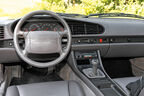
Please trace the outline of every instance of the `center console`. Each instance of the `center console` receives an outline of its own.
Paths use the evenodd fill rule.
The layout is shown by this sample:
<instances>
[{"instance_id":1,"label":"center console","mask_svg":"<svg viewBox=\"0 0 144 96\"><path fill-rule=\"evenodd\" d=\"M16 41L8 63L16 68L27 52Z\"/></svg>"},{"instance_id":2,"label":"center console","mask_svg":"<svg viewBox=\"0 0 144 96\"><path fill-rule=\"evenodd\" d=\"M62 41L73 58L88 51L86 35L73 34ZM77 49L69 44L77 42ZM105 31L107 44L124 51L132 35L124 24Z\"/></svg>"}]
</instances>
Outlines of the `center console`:
<instances>
[{"instance_id":1,"label":"center console","mask_svg":"<svg viewBox=\"0 0 144 96\"><path fill-rule=\"evenodd\" d=\"M73 51L70 56L69 59L69 63L71 67L74 71L87 85L88 86L89 86L94 93L99 96L126 96L125 92L114 82L113 81L107 74L104 69L102 63L100 53L99 51Z\"/></svg>"},{"instance_id":2,"label":"center console","mask_svg":"<svg viewBox=\"0 0 144 96\"><path fill-rule=\"evenodd\" d=\"M103 72L99 69L100 65L99 67L99 61L98 56L96 51L87 52L83 52L77 51L79 52L75 52L75 57L77 64L78 69L85 75L89 78L104 78L105 76Z\"/></svg>"}]
</instances>

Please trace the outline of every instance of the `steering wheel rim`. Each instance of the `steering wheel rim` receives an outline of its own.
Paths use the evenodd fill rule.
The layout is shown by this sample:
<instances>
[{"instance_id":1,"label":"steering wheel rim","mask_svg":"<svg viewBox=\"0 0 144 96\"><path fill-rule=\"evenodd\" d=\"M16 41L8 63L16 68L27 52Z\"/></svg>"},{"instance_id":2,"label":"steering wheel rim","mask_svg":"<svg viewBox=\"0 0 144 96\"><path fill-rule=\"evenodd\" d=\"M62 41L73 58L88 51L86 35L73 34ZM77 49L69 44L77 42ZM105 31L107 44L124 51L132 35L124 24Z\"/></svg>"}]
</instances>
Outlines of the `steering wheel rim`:
<instances>
[{"instance_id":1,"label":"steering wheel rim","mask_svg":"<svg viewBox=\"0 0 144 96\"><path fill-rule=\"evenodd\" d=\"M67 55L69 53L71 46L71 31L68 25L65 20L55 13L50 11L40 10L39 11L35 11L30 13L26 15L22 18L20 20L17 24L14 31L14 39L13 37L14 42L14 46L16 51L22 60L23 60L27 63L31 65L39 68L43 68L53 66L60 63ZM59 35L56 32L57 35L59 36L57 37L56 37L59 43L60 44L61 44L60 41L61 40L63 35L67 35L67 45L65 49L66 50L61 49L60 51L60 56L56 59L52 61L48 62L43 62L45 63L35 61L29 58L24 54L24 50L21 49L19 45L18 38L19 35L23 35L23 37L25 33L21 31L21 28L25 21L35 15L37 15L38 14L44 14L49 15L53 17L62 23L64 27L64 34L63 32L59 32L58 31ZM59 44L58 47L62 48L62 45L61 47ZM54 33L50 33L53 34L54 37L55 35L54 36L55 33ZM31 32L27 33L27 34L31 34L29 33Z\"/></svg>"}]
</instances>

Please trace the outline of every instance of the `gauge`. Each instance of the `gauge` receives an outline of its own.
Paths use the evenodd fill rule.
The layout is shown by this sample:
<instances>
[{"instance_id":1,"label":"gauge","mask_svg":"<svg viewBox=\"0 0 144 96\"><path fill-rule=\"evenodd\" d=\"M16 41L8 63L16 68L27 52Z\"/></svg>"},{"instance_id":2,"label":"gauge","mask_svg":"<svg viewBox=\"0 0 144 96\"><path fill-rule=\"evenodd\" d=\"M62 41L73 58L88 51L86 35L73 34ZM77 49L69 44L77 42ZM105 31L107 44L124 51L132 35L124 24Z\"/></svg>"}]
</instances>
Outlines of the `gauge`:
<instances>
[{"instance_id":1,"label":"gauge","mask_svg":"<svg viewBox=\"0 0 144 96\"><path fill-rule=\"evenodd\" d=\"M52 31L52 27L50 23L46 23L42 25L42 30L45 31Z\"/></svg>"},{"instance_id":2,"label":"gauge","mask_svg":"<svg viewBox=\"0 0 144 96\"><path fill-rule=\"evenodd\" d=\"M32 24L29 26L29 30L32 31L40 31L41 29L39 25L37 24Z\"/></svg>"},{"instance_id":3,"label":"gauge","mask_svg":"<svg viewBox=\"0 0 144 96\"><path fill-rule=\"evenodd\" d=\"M28 32L29 29L25 27L22 29L22 31L27 32Z\"/></svg>"},{"instance_id":4,"label":"gauge","mask_svg":"<svg viewBox=\"0 0 144 96\"><path fill-rule=\"evenodd\" d=\"M57 27L56 23L53 23L52 26L52 31L58 31L57 28Z\"/></svg>"},{"instance_id":5,"label":"gauge","mask_svg":"<svg viewBox=\"0 0 144 96\"><path fill-rule=\"evenodd\" d=\"M61 25L60 26L57 22L57 25L56 23L53 30L56 31L62 31L63 33L64 29Z\"/></svg>"}]
</instances>

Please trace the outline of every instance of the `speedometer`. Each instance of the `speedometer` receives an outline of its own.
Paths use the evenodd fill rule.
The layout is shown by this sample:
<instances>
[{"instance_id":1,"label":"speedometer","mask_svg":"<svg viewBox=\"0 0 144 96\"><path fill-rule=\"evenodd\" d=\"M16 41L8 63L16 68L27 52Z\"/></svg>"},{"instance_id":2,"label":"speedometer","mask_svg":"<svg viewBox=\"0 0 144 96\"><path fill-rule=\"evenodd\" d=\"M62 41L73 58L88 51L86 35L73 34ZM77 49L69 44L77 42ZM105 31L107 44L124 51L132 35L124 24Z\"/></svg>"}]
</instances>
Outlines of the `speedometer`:
<instances>
[{"instance_id":1,"label":"speedometer","mask_svg":"<svg viewBox=\"0 0 144 96\"><path fill-rule=\"evenodd\" d=\"M29 26L29 31L40 31L41 29L39 25L37 24L33 24Z\"/></svg>"},{"instance_id":2,"label":"speedometer","mask_svg":"<svg viewBox=\"0 0 144 96\"><path fill-rule=\"evenodd\" d=\"M45 23L43 24L41 29L44 31L61 31L60 28L61 30L61 26L57 23L54 22L50 23Z\"/></svg>"},{"instance_id":3,"label":"speedometer","mask_svg":"<svg viewBox=\"0 0 144 96\"><path fill-rule=\"evenodd\" d=\"M50 23L46 23L42 25L42 30L45 31L52 31L51 24Z\"/></svg>"},{"instance_id":4,"label":"speedometer","mask_svg":"<svg viewBox=\"0 0 144 96\"><path fill-rule=\"evenodd\" d=\"M42 26L42 30L45 31L63 31L63 27L58 23L54 22L50 23L44 23Z\"/></svg>"}]
</instances>

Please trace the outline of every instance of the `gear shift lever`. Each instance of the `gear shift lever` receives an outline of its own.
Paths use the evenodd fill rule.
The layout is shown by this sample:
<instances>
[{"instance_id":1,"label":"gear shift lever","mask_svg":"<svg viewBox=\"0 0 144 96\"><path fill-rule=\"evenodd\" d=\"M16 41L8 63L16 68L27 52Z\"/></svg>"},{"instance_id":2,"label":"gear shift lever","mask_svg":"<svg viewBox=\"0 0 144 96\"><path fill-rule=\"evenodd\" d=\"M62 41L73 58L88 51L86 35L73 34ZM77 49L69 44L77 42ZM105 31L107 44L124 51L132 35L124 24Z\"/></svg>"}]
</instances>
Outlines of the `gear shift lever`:
<instances>
[{"instance_id":1,"label":"gear shift lever","mask_svg":"<svg viewBox=\"0 0 144 96\"><path fill-rule=\"evenodd\" d=\"M91 60L93 72L96 76L97 74L97 72L99 61L98 59L93 59Z\"/></svg>"},{"instance_id":2,"label":"gear shift lever","mask_svg":"<svg viewBox=\"0 0 144 96\"><path fill-rule=\"evenodd\" d=\"M85 75L89 78L105 78L105 74L103 72L100 68L101 66L100 67L100 62L98 58L92 58L94 59L90 59L90 64L91 62L92 67L89 66L89 67L82 70Z\"/></svg>"}]
</instances>

